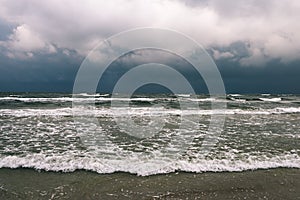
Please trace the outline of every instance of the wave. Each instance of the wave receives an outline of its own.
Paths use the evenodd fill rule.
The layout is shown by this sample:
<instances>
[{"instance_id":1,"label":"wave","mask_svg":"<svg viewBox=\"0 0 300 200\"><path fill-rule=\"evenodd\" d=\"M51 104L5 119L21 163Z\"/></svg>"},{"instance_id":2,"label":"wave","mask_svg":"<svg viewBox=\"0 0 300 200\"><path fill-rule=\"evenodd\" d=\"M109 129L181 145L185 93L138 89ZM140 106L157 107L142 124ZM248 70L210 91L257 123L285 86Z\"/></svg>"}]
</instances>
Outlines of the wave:
<instances>
[{"instance_id":1,"label":"wave","mask_svg":"<svg viewBox=\"0 0 300 200\"><path fill-rule=\"evenodd\" d=\"M246 102L246 99L241 99L229 97L228 99L232 100L233 101L242 102Z\"/></svg>"},{"instance_id":2,"label":"wave","mask_svg":"<svg viewBox=\"0 0 300 200\"><path fill-rule=\"evenodd\" d=\"M80 93L78 94L74 94L75 96L79 96L94 97L105 97L111 95L109 94L92 94L84 93Z\"/></svg>"},{"instance_id":3,"label":"wave","mask_svg":"<svg viewBox=\"0 0 300 200\"><path fill-rule=\"evenodd\" d=\"M200 99L195 98L193 99L189 99L192 101L198 102L197 101L199 102L204 101L216 101L216 99L214 98L201 98L203 99L199 98Z\"/></svg>"},{"instance_id":4,"label":"wave","mask_svg":"<svg viewBox=\"0 0 300 200\"><path fill-rule=\"evenodd\" d=\"M35 98L17 97L0 97L0 101L12 101L31 102L74 102L82 102L86 101L90 102L94 100L95 102L108 101L153 101L157 99L153 98L112 98L108 98L104 96L100 95L102 96L98 96L98 98L82 98L64 97L46 98ZM87 95L84 97L95 97L97 96L91 95Z\"/></svg>"},{"instance_id":5,"label":"wave","mask_svg":"<svg viewBox=\"0 0 300 200\"><path fill-rule=\"evenodd\" d=\"M235 97L239 97L243 95L239 94L229 94L229 96Z\"/></svg>"},{"instance_id":6,"label":"wave","mask_svg":"<svg viewBox=\"0 0 300 200\"><path fill-rule=\"evenodd\" d=\"M12 95L4 97L0 97L0 102L26 102L24 103L31 102L40 102L44 103L59 102L85 102L89 101L89 102L93 101L97 102L120 101L139 101L143 102L164 101L170 101L170 102L178 100L197 102L245 102L277 102L288 103L288 102L292 103L298 101L297 97L292 98L278 97L271 98L267 97L243 96L238 94L229 94L226 98L210 97L209 96L205 97L202 96L197 98L188 94L179 94L173 97L168 96L168 97L157 96L149 97L133 97L129 98L120 96L115 96L111 97L110 94L94 94L80 93L82 94L77 94L73 96L53 97L24 97L20 96Z\"/></svg>"},{"instance_id":7,"label":"wave","mask_svg":"<svg viewBox=\"0 0 300 200\"><path fill-rule=\"evenodd\" d=\"M190 94L177 94L177 96L182 97L190 97L192 95Z\"/></svg>"},{"instance_id":8,"label":"wave","mask_svg":"<svg viewBox=\"0 0 300 200\"><path fill-rule=\"evenodd\" d=\"M160 115L164 116L169 115L224 115L234 115L238 114L245 115L260 115L281 114L296 113L300 113L300 107L286 107L288 108L279 107L271 109L244 110L240 109L220 109L212 110L190 109L183 110L177 109L169 109L162 107L123 107L107 108L89 109L85 107L80 108L76 108L66 107L67 108L45 109L31 109L33 108L25 109L0 109L0 115L13 116L19 116L17 117L26 116L72 116L73 114L77 116L91 116L100 117L108 115L118 115L116 116L128 115L128 114L137 116L144 115Z\"/></svg>"},{"instance_id":9,"label":"wave","mask_svg":"<svg viewBox=\"0 0 300 200\"><path fill-rule=\"evenodd\" d=\"M274 98L259 98L260 100L268 102L280 102L282 99L278 97Z\"/></svg>"},{"instance_id":10,"label":"wave","mask_svg":"<svg viewBox=\"0 0 300 200\"><path fill-rule=\"evenodd\" d=\"M79 157L75 155L65 155L47 156L43 154L33 154L25 156L10 156L0 157L0 168L18 168L22 167L27 168L33 168L39 170L54 171L71 172L80 169L94 171L101 174L105 173L122 172L127 172L143 176L151 175L174 172L179 170L189 172L232 172L249 170L285 167L290 168L300 168L300 157L296 154L287 154L276 156L270 158L254 156L251 156L243 160L221 159L214 159L212 160L202 159L195 162L184 160L179 160L163 158L142 160L138 158L127 157L122 159L102 159L94 157Z\"/></svg>"},{"instance_id":11,"label":"wave","mask_svg":"<svg viewBox=\"0 0 300 200\"><path fill-rule=\"evenodd\" d=\"M73 98L71 97L64 97L48 98L36 98L20 97L2 97L1 96L0 101L13 101L30 102L58 102L73 101Z\"/></svg>"},{"instance_id":12,"label":"wave","mask_svg":"<svg viewBox=\"0 0 300 200\"><path fill-rule=\"evenodd\" d=\"M176 98L157 98L139 97L129 98L123 97L125 98L119 97L114 97L112 98L104 96L84 95L81 96L83 97L76 96L75 98L73 97L65 97L45 98L40 98L34 97L36 98L18 97L0 97L0 101L11 101L32 102L72 102L72 101L76 102L93 101L97 102L102 101L149 101L149 102L157 100L173 101L175 99L176 101ZM202 102L211 101L226 101L226 100L211 98L188 98L184 100L186 100ZM184 96L182 95L178 97L187 97L189 96Z\"/></svg>"}]
</instances>

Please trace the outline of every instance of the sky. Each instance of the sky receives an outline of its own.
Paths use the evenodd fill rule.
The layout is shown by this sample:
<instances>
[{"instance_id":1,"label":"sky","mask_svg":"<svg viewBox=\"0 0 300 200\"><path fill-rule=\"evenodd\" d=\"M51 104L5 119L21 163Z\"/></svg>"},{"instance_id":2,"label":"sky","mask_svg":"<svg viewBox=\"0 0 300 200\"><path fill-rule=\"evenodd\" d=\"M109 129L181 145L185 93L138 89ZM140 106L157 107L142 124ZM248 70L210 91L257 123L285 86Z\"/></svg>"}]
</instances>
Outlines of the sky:
<instances>
[{"instance_id":1,"label":"sky","mask_svg":"<svg viewBox=\"0 0 300 200\"><path fill-rule=\"evenodd\" d=\"M48 0L44 1L34 0L0 0L0 92L28 92L32 91L47 92L71 92L76 74L83 60L98 43L113 35L126 30L143 27L151 27L171 29L187 35L195 40L204 47L214 60L222 76L227 93L300 93L300 1L296 0L225 0L116 0L112 1L96 0L81 0L77 1L67 0ZM122 70L121 62L115 62L116 69ZM113 81L107 77L107 90L112 87L109 83ZM204 88L200 82L198 92L205 92ZM197 78L190 74L192 81L197 82ZM177 59L167 56L171 60ZM182 69L186 68L183 62Z\"/></svg>"}]
</instances>

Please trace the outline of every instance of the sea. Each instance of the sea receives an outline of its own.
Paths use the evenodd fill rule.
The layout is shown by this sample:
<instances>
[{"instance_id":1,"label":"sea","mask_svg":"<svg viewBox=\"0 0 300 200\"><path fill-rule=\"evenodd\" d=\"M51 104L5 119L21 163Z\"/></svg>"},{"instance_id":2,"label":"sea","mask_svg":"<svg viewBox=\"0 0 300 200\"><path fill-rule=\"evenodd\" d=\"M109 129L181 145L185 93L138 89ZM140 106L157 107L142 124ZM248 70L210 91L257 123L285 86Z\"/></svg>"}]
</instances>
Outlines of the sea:
<instances>
[{"instance_id":1,"label":"sea","mask_svg":"<svg viewBox=\"0 0 300 200\"><path fill-rule=\"evenodd\" d=\"M78 170L86 170L101 174L109 174L117 172L124 172L141 176L164 174L180 171L201 173L208 172L240 172L249 170L283 168L300 168L300 95L286 94L228 94L224 97L212 97L208 95L170 94L136 94L127 99L120 95L83 93L74 95L65 93L0 93L0 168L25 168L56 173L68 173ZM222 115L224 119L221 131L213 145L206 154L202 155L203 142L207 136L214 115ZM78 102L93 101L93 109L88 109L84 106L74 108L74 100ZM131 128L123 130L129 117L132 122L139 124L139 129ZM213 102L222 102L227 106L220 109L212 109ZM180 100L188 105L196 102L197 108L181 107ZM192 123L186 123L184 130L180 125L182 121L192 119ZM189 140L184 140L179 136L189 131ZM161 121L159 128L155 129L152 123ZM96 119L96 123L84 119ZM173 145L183 143L184 145Z\"/></svg>"}]
</instances>

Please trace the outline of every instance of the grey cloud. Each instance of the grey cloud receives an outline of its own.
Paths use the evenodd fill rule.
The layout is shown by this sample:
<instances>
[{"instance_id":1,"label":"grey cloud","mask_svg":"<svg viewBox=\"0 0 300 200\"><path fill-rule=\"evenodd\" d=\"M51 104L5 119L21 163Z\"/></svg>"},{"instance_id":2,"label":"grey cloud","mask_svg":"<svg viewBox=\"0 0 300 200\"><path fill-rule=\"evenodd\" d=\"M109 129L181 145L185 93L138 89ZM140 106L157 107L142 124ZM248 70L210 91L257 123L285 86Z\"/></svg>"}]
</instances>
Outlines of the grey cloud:
<instances>
[{"instance_id":1,"label":"grey cloud","mask_svg":"<svg viewBox=\"0 0 300 200\"><path fill-rule=\"evenodd\" d=\"M217 60L222 59L230 59L232 60L239 61L244 58L247 57L251 56L251 52L249 52L249 45L247 42L237 41L229 45L225 46L213 46L208 49L207 50L213 58Z\"/></svg>"},{"instance_id":2,"label":"grey cloud","mask_svg":"<svg viewBox=\"0 0 300 200\"><path fill-rule=\"evenodd\" d=\"M4 41L7 40L9 35L11 34L14 27L10 24L0 18L0 41Z\"/></svg>"},{"instance_id":3,"label":"grey cloud","mask_svg":"<svg viewBox=\"0 0 300 200\"><path fill-rule=\"evenodd\" d=\"M94 1L88 1L76 2L67 0L63 4L59 1L37 1L29 0L25 1L3 0L0 5L0 18L4 19L21 27L27 27L28 31L44 42L45 46L73 49L85 56L98 42L109 36L131 28L149 26L174 29L189 35L207 48L214 46L225 47L240 41L249 44L248 51L248 58L241 60L241 65L262 65L272 59L277 59L285 63L297 60L300 56L300 26L298 20L300 16L300 1L292 0L283 1L277 0L258 1L260 0L240 1L205 0L197 1L190 0L184 1L173 1L169 0L153 1L147 0L142 2L138 0ZM235 55L244 54L238 51Z\"/></svg>"},{"instance_id":4,"label":"grey cloud","mask_svg":"<svg viewBox=\"0 0 300 200\"><path fill-rule=\"evenodd\" d=\"M93 47L100 41L118 32L133 28L147 26L174 29L188 35L203 45L214 58L222 74L228 92L269 92L300 93L299 83L300 77L300 23L300 2L296 0L268 0L264 1L256 0L199 0L166 0L156 1L148 0L144 1L136 0L96 1L77 1L67 0L62 3L58 0L44 1L24 0L26 1L1 0L0 8L0 90L33 90L46 90L51 91L55 88L67 91L71 90L75 75L82 60ZM115 62L114 66L120 74L125 68L146 58L138 59L136 55L145 56L140 52L135 52L129 60L122 59ZM164 54L160 56L157 60L171 65L181 63L184 68L185 64ZM188 70L187 75L194 81L199 80ZM199 90L204 88L203 84L199 82ZM110 72L117 74L111 67ZM112 83L111 80L107 80L107 84ZM107 89L111 88L108 84Z\"/></svg>"}]
</instances>

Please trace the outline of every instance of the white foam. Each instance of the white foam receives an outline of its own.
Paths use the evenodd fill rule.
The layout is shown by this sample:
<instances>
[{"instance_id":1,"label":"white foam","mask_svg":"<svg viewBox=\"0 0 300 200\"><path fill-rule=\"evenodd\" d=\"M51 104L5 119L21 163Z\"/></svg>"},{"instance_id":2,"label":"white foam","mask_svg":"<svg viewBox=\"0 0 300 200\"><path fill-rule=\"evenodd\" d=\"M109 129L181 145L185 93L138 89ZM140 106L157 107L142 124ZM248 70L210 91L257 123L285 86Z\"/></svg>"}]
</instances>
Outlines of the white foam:
<instances>
[{"instance_id":1,"label":"white foam","mask_svg":"<svg viewBox=\"0 0 300 200\"><path fill-rule=\"evenodd\" d=\"M17 97L1 97L0 100L15 100L25 102L47 102L54 101L54 102L61 101L59 102L64 101L73 101L73 98L69 97L65 97L53 98L33 98Z\"/></svg>"},{"instance_id":2,"label":"white foam","mask_svg":"<svg viewBox=\"0 0 300 200\"><path fill-rule=\"evenodd\" d=\"M213 98L201 98L203 99L199 98L191 98L190 101L199 102L208 102L217 101L217 99Z\"/></svg>"},{"instance_id":3,"label":"white foam","mask_svg":"<svg viewBox=\"0 0 300 200\"><path fill-rule=\"evenodd\" d=\"M78 95L79 96L94 97L102 97L109 96L109 94L97 94L99 93L93 94L84 93L81 93L77 94L73 94L77 96Z\"/></svg>"},{"instance_id":4,"label":"white foam","mask_svg":"<svg viewBox=\"0 0 300 200\"><path fill-rule=\"evenodd\" d=\"M241 94L228 94L231 96L236 97L243 96Z\"/></svg>"},{"instance_id":5,"label":"white foam","mask_svg":"<svg viewBox=\"0 0 300 200\"><path fill-rule=\"evenodd\" d=\"M278 107L274 109L276 111L280 113L299 113L300 111L300 107L290 107L284 108Z\"/></svg>"},{"instance_id":6,"label":"white foam","mask_svg":"<svg viewBox=\"0 0 300 200\"><path fill-rule=\"evenodd\" d=\"M70 108L61 108L57 109L1 109L0 111L0 115L4 115L9 116L7 115L20 117L27 116L42 116L40 115L47 116L68 116L72 115L72 109Z\"/></svg>"},{"instance_id":7,"label":"white foam","mask_svg":"<svg viewBox=\"0 0 300 200\"><path fill-rule=\"evenodd\" d=\"M272 109L243 110L241 109L219 109L213 110L191 109L187 109L183 110L177 109L169 109L162 107L124 107L104 108L90 109L86 107L77 107L73 108L67 107L66 108L50 109L4 109L0 109L0 115L12 116L16 116L20 117L25 116L70 116L74 115L79 116L93 116L98 117L110 115L118 116L133 115L139 116L144 115L216 115L233 115L237 114L246 115L262 115L279 114L296 113L300 113L300 107L289 107L285 108L283 107L279 107Z\"/></svg>"},{"instance_id":8,"label":"white foam","mask_svg":"<svg viewBox=\"0 0 300 200\"><path fill-rule=\"evenodd\" d=\"M100 173L111 173L119 171L133 173L143 176L173 172L177 170L192 172L208 172L238 171L284 167L295 168L300 168L300 157L296 154L288 154L277 156L270 158L265 158L254 156L249 157L243 160L221 159L214 159L212 160L202 159L194 161L189 161L185 160L162 158L142 160L137 157L125 157L122 159L103 159L87 156L83 157L79 157L75 155L66 155L46 156L42 154L32 154L23 157L17 156L10 156L0 157L0 168L15 168L22 167L46 170L47 171L56 171L71 172L80 169L91 170Z\"/></svg>"},{"instance_id":9,"label":"white foam","mask_svg":"<svg viewBox=\"0 0 300 200\"><path fill-rule=\"evenodd\" d=\"M279 102L283 99L279 98L259 98L260 100L268 102Z\"/></svg>"},{"instance_id":10,"label":"white foam","mask_svg":"<svg viewBox=\"0 0 300 200\"><path fill-rule=\"evenodd\" d=\"M242 99L230 98L230 100L240 102L246 102L246 99Z\"/></svg>"},{"instance_id":11,"label":"white foam","mask_svg":"<svg viewBox=\"0 0 300 200\"><path fill-rule=\"evenodd\" d=\"M87 101L89 102L96 101L94 102L109 101L153 101L157 99L153 98L107 98L108 95L101 95L99 94L95 95L91 95L85 94L87 95L80 95L85 97L79 98L81 97L75 98L71 97L67 97L47 98L35 98L15 97L0 97L0 101L3 100L7 101L8 100L15 100L25 102L73 102L71 101L78 102L83 102Z\"/></svg>"},{"instance_id":12,"label":"white foam","mask_svg":"<svg viewBox=\"0 0 300 200\"><path fill-rule=\"evenodd\" d=\"M177 94L177 96L182 97L190 97L192 95L190 94Z\"/></svg>"}]
</instances>

